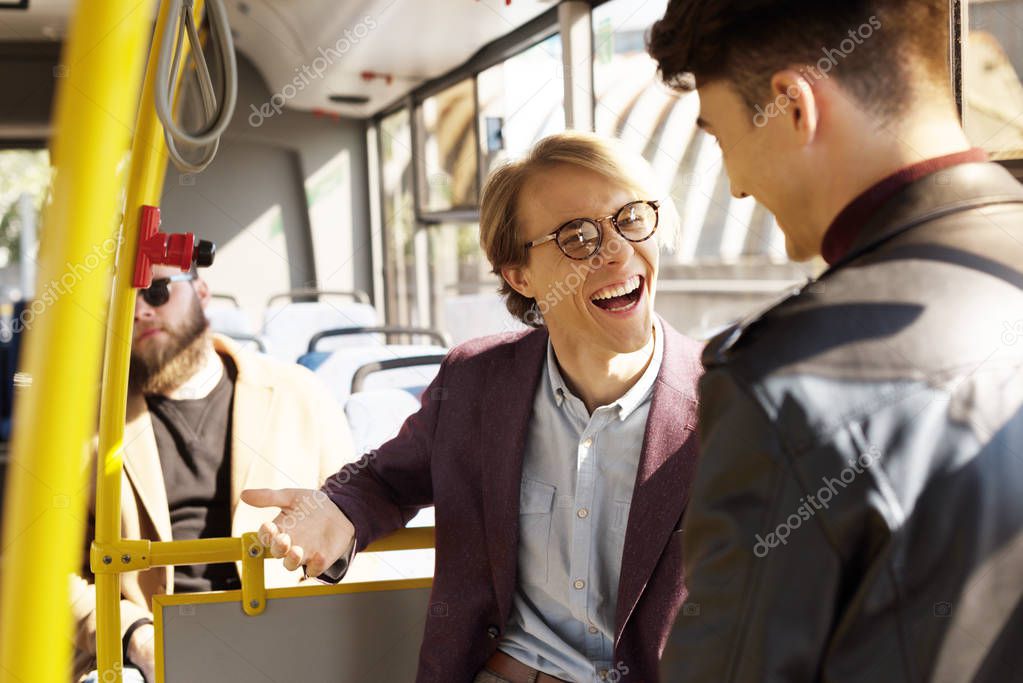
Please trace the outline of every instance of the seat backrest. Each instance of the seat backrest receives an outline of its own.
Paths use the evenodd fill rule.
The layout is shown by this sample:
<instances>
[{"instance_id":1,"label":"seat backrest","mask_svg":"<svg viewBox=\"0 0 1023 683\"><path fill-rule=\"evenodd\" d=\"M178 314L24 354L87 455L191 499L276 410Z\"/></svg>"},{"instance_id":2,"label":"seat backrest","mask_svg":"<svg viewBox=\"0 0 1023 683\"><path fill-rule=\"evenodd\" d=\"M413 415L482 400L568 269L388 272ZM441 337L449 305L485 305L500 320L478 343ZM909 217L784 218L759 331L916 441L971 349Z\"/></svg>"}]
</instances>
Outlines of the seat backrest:
<instances>
[{"instance_id":1,"label":"seat backrest","mask_svg":"<svg viewBox=\"0 0 1023 683\"><path fill-rule=\"evenodd\" d=\"M377 311L369 304L352 302L323 302L300 302L286 303L269 307L264 314L263 335L267 339L271 354L283 360L293 362L306 352L310 338L316 333L327 329L360 326L372 326L378 323ZM379 340L376 335L355 335L347 337L340 337L324 340L321 349L326 350L348 346L357 346L375 343Z\"/></svg>"},{"instance_id":2,"label":"seat backrest","mask_svg":"<svg viewBox=\"0 0 1023 683\"><path fill-rule=\"evenodd\" d=\"M374 345L340 349L333 352L316 367L315 373L328 387L333 396L341 405L345 404L351 392L351 383L356 371L365 364L390 359L437 354L447 351L441 347L426 345L396 345L374 344ZM405 369L374 373L366 384L366 389L424 387L430 383L436 374L436 368L424 367L414 367ZM313 358L306 358L310 363Z\"/></svg>"},{"instance_id":3,"label":"seat backrest","mask_svg":"<svg viewBox=\"0 0 1023 683\"><path fill-rule=\"evenodd\" d=\"M527 328L524 324L509 313L502 297L495 293L452 296L445 298L443 310L443 327L455 345L474 338Z\"/></svg>"},{"instance_id":4,"label":"seat backrest","mask_svg":"<svg viewBox=\"0 0 1023 683\"><path fill-rule=\"evenodd\" d=\"M420 408L420 403L411 393L398 388L364 391L351 395L345 405L345 411L352 434L354 445L357 453L363 454L375 449L395 436L406 419Z\"/></svg>"},{"instance_id":5,"label":"seat backrest","mask_svg":"<svg viewBox=\"0 0 1023 683\"><path fill-rule=\"evenodd\" d=\"M242 309L232 306L222 304L215 299L205 310L206 316L210 323L210 330L229 336L254 336L257 330L246 312Z\"/></svg>"},{"instance_id":6,"label":"seat backrest","mask_svg":"<svg viewBox=\"0 0 1023 683\"><path fill-rule=\"evenodd\" d=\"M351 430L356 453L365 454L376 449L397 435L406 419L419 409L420 403L413 395L403 389L390 388L362 391L351 395L345 404L345 411ZM382 553L386 558L376 556L372 553L364 553L357 556L347 577L356 580L390 580L433 575L435 554L433 549L425 550L411 550ZM407 526L412 527L433 527L435 523L434 507L421 509Z\"/></svg>"}]
</instances>

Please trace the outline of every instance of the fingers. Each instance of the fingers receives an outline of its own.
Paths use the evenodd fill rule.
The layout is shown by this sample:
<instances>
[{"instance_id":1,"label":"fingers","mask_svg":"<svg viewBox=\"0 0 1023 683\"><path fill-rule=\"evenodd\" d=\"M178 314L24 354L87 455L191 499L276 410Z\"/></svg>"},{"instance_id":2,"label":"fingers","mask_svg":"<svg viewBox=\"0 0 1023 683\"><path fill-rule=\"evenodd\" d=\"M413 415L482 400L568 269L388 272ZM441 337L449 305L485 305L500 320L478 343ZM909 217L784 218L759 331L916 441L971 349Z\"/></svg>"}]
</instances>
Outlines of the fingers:
<instances>
[{"instance_id":1,"label":"fingers","mask_svg":"<svg viewBox=\"0 0 1023 683\"><path fill-rule=\"evenodd\" d=\"M270 546L272 542L279 532L279 528L275 522L267 522L262 524L257 533L258 539L263 546Z\"/></svg>"},{"instance_id":2,"label":"fingers","mask_svg":"<svg viewBox=\"0 0 1023 683\"><path fill-rule=\"evenodd\" d=\"M284 567L290 571L298 569L303 563L304 550L299 546L291 546L290 548L284 556Z\"/></svg>"},{"instance_id":3,"label":"fingers","mask_svg":"<svg viewBox=\"0 0 1023 683\"><path fill-rule=\"evenodd\" d=\"M297 489L264 489L248 489L241 492L241 498L243 502L255 507L274 507L285 508L293 503Z\"/></svg>"},{"instance_id":4,"label":"fingers","mask_svg":"<svg viewBox=\"0 0 1023 683\"><path fill-rule=\"evenodd\" d=\"M326 563L322 554L314 551L307 559L305 572L308 577L317 577L325 571L327 567Z\"/></svg>"},{"instance_id":5,"label":"fingers","mask_svg":"<svg viewBox=\"0 0 1023 683\"><path fill-rule=\"evenodd\" d=\"M292 548L292 542L289 534L281 532L272 538L270 545L270 550L273 557L278 558L284 558Z\"/></svg>"}]
</instances>

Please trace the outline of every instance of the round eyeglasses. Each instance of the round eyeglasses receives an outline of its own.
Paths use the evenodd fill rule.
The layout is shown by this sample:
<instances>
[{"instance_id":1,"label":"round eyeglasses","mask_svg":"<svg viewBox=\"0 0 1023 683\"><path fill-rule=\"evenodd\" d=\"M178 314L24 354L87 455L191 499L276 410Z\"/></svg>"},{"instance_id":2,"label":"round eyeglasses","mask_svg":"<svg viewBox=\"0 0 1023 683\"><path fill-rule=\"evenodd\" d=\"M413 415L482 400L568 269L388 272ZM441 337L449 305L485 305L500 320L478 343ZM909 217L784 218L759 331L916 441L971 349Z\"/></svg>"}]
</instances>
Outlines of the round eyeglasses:
<instances>
[{"instance_id":1,"label":"round eyeglasses","mask_svg":"<svg viewBox=\"0 0 1023 683\"><path fill-rule=\"evenodd\" d=\"M575 260L585 260L599 253L603 240L603 232L601 224L609 220L615 229L625 240L636 243L645 241L652 236L658 227L660 202L652 200L631 201L614 214L599 219L580 218L569 221L544 237L529 242L524 246L531 248L544 244L550 241L555 241L562 252L568 257Z\"/></svg>"},{"instance_id":2,"label":"round eyeglasses","mask_svg":"<svg viewBox=\"0 0 1023 683\"><path fill-rule=\"evenodd\" d=\"M157 278L152 280L148 288L138 290L138 293L149 306L155 308L166 304L170 297L170 292L169 287L171 282L194 280L196 276L192 273L188 273L162 278Z\"/></svg>"}]
</instances>

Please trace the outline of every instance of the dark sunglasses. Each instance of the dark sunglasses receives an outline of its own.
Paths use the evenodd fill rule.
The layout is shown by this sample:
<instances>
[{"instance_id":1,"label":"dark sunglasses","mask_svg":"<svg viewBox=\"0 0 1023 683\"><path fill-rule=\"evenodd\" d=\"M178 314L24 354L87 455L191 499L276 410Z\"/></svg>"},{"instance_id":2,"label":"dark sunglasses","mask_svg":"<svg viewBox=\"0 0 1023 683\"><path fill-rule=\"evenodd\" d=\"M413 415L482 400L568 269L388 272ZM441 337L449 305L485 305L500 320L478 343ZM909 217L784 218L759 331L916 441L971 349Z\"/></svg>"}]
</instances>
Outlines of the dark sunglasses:
<instances>
[{"instance_id":1,"label":"dark sunglasses","mask_svg":"<svg viewBox=\"0 0 1023 683\"><path fill-rule=\"evenodd\" d=\"M152 307L159 307L165 304L169 300L170 294L170 290L169 286L171 282L188 281L194 280L196 276L192 273L174 275L169 277L153 279L149 287L138 291L146 303Z\"/></svg>"},{"instance_id":2,"label":"dark sunglasses","mask_svg":"<svg viewBox=\"0 0 1023 683\"><path fill-rule=\"evenodd\" d=\"M599 252L604 236L601 224L609 220L615 229L624 239L635 243L647 240L654 234L659 222L659 201L644 201L631 202L623 207L615 214L598 219L580 218L569 221L544 237L529 242L524 246L531 248L544 244L550 241L555 241L562 252L571 259L580 260L588 259Z\"/></svg>"}]
</instances>

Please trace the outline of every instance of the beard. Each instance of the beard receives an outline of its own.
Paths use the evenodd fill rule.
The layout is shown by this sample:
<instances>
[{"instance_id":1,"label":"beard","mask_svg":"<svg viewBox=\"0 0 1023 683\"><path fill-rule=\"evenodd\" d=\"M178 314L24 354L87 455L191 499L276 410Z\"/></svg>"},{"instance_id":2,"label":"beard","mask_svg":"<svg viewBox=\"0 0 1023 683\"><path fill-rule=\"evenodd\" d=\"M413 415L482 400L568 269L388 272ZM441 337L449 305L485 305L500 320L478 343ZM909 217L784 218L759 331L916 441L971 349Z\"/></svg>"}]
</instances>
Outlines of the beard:
<instances>
[{"instance_id":1,"label":"beard","mask_svg":"<svg viewBox=\"0 0 1023 683\"><path fill-rule=\"evenodd\" d=\"M129 371L129 387L131 391L147 394L165 394L180 386L197 372L202 365L209 342L209 323L196 296L187 317L176 327L165 326L166 339L154 339L143 349L132 348Z\"/></svg>"}]
</instances>

